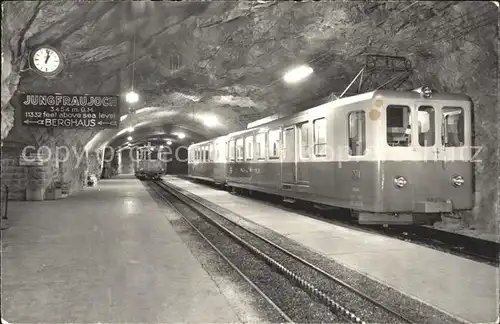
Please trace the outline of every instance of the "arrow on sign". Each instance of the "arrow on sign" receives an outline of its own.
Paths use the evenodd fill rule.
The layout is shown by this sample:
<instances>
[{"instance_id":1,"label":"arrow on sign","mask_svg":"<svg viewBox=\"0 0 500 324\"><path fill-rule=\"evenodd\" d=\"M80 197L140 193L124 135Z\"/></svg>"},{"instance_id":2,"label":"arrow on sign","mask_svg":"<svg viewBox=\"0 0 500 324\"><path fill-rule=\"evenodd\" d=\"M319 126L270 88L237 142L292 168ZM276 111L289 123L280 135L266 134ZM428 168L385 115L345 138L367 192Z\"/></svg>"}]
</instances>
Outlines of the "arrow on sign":
<instances>
[{"instance_id":1,"label":"arrow on sign","mask_svg":"<svg viewBox=\"0 0 500 324\"><path fill-rule=\"evenodd\" d=\"M44 125L44 121L43 120L33 121L29 120L25 120L24 123L27 124L39 124Z\"/></svg>"},{"instance_id":2,"label":"arrow on sign","mask_svg":"<svg viewBox=\"0 0 500 324\"><path fill-rule=\"evenodd\" d=\"M98 125L110 125L114 126L118 125L116 123L116 121L108 122L104 122L100 121L99 120Z\"/></svg>"}]
</instances>

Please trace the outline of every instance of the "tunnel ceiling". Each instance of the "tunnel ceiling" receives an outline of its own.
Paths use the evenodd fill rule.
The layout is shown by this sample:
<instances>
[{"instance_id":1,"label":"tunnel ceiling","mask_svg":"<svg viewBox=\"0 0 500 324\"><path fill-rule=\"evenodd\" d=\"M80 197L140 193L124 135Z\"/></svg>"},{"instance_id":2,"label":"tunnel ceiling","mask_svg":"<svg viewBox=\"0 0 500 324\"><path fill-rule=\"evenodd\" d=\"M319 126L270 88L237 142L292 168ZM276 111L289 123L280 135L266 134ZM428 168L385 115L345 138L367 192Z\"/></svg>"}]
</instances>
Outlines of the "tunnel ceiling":
<instances>
[{"instance_id":1,"label":"tunnel ceiling","mask_svg":"<svg viewBox=\"0 0 500 324\"><path fill-rule=\"evenodd\" d=\"M177 127L184 130L190 139L199 140L242 128L246 122L275 113L288 113L309 107L332 95L343 91L365 64L364 54L377 53L405 56L413 61L417 75L422 75L422 63L455 52L496 51L493 39L497 33L498 11L492 3L428 2L280 2L137 2L19 2L2 2L2 51L8 66L2 66L2 139L12 127L13 111L7 103L16 89L30 93L63 93L112 94L123 93L133 88L141 95L141 100L132 106L121 104L122 115L127 115L119 129L85 133L87 147L97 147L103 144L122 145L128 134L122 130L133 125L144 139L163 127L166 133ZM63 53L66 65L62 73L53 79L46 79L26 69L27 51L43 44L52 45ZM282 81L283 72L298 63L307 63L316 71L307 81L294 86L287 86ZM202 122L214 114L220 123L212 128L205 127ZM418 76L402 86L409 88L424 80ZM463 70L462 61L455 56L452 60L458 70ZM472 35L468 42L458 37L462 32ZM459 90L462 85L458 76L455 85Z\"/></svg>"}]
</instances>

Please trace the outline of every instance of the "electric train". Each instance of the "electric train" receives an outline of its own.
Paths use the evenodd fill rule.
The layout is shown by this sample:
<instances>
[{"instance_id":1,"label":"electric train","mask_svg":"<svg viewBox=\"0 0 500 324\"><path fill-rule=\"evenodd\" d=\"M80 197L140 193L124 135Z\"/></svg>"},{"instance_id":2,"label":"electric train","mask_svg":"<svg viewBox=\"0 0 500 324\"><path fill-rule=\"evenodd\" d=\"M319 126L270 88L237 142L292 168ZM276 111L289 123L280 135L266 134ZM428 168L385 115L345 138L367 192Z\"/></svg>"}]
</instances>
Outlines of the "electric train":
<instances>
[{"instance_id":1,"label":"electric train","mask_svg":"<svg viewBox=\"0 0 500 324\"><path fill-rule=\"evenodd\" d=\"M470 210L473 206L471 131L472 100L464 94L437 93L425 86L417 90L404 92L379 90L336 100L286 117L251 123L247 129L191 145L188 149L188 176L194 179L201 179L232 188L239 188L281 196L288 201L299 200L311 202L323 206L349 209L358 222L364 224L390 224L394 225L431 223L440 219L441 214L462 210Z\"/></svg>"}]
</instances>

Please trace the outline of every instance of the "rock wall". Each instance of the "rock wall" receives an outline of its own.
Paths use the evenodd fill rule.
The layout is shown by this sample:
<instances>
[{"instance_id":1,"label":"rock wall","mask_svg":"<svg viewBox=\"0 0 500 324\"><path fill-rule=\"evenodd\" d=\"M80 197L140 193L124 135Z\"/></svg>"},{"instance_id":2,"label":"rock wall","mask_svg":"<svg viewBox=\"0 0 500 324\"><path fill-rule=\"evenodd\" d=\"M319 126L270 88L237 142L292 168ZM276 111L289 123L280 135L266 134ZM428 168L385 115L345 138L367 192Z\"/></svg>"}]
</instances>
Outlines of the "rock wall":
<instances>
[{"instance_id":1,"label":"rock wall","mask_svg":"<svg viewBox=\"0 0 500 324\"><path fill-rule=\"evenodd\" d=\"M37 186L43 190L53 186L56 182L60 182L67 188L66 193L70 194L82 190L86 185L86 176L88 172L88 161L84 146L93 134L91 131L82 130L48 129L27 127L22 125L20 116L15 116L14 123L9 133L3 141L2 152L2 179L3 183L13 188L12 199L26 199L22 192L31 186ZM24 148L29 152L44 152L48 155L43 171L36 167L24 167L19 165L19 158ZM16 113L20 113L19 104L14 96L10 103L15 108ZM20 173L25 174L22 178Z\"/></svg>"},{"instance_id":2,"label":"rock wall","mask_svg":"<svg viewBox=\"0 0 500 324\"><path fill-rule=\"evenodd\" d=\"M28 175L27 168L19 165L18 158L11 156L4 156L1 161L1 168L2 190L4 186L8 187L9 195L9 200L25 200L26 194L26 190L28 183Z\"/></svg>"}]
</instances>

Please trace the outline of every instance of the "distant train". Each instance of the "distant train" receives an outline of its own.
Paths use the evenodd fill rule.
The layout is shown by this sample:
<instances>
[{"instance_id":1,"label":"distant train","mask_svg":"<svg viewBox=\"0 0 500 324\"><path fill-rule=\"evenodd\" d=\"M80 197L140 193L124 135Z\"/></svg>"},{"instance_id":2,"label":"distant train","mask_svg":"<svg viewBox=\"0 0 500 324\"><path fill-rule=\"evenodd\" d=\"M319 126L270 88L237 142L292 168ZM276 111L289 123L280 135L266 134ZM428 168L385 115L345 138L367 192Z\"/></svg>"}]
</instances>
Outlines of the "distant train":
<instances>
[{"instance_id":1,"label":"distant train","mask_svg":"<svg viewBox=\"0 0 500 324\"><path fill-rule=\"evenodd\" d=\"M135 176L140 180L160 180L162 175L166 173L166 163L160 160L154 159L144 159L136 161Z\"/></svg>"},{"instance_id":2,"label":"distant train","mask_svg":"<svg viewBox=\"0 0 500 324\"><path fill-rule=\"evenodd\" d=\"M188 149L188 175L192 178L210 181L228 188L240 188L277 195L289 200L303 200L324 206L346 208L363 224L417 224L430 223L439 219L442 213L471 209L473 205L471 150L471 119L472 101L467 95L459 94L433 93L429 88L425 87L416 90L404 92L379 90L333 101L286 117L264 122L250 124L248 129L192 145Z\"/></svg>"}]
</instances>

